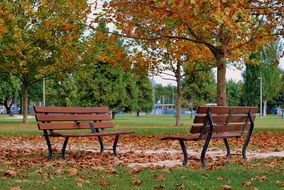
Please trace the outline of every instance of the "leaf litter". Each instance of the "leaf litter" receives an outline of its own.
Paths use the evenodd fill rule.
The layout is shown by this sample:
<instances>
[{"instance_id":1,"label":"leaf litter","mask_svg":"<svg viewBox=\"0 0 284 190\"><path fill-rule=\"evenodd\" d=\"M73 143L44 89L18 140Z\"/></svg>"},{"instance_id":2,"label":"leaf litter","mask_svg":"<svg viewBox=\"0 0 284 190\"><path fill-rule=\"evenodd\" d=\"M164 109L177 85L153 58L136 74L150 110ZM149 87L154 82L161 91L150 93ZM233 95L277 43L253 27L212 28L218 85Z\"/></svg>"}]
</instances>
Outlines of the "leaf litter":
<instances>
[{"instance_id":1,"label":"leaf litter","mask_svg":"<svg viewBox=\"0 0 284 190\"><path fill-rule=\"evenodd\" d=\"M127 166L132 168L129 172L129 174L139 173L142 169L146 167L150 169L177 168L182 167L183 155L178 142L172 141L162 141L158 140L164 135L140 135L126 136L121 138L118 144L118 157L113 156L112 151L107 149L101 155L98 143L96 138L71 138L67 150L67 159L63 160L55 154L53 160L47 161L46 156L47 152L46 143L42 136L14 136L10 137L0 136L0 162L7 167L6 171L3 175L6 177L11 177L16 176L22 166L31 167L35 165L44 165L45 168L57 168L53 174L60 175L66 173L70 176L76 176L81 168L86 168L97 169L102 168L108 173L115 174L114 166ZM284 133L279 133L261 132L253 135L247 153L248 159L254 159L272 157L279 158L265 164L274 166L284 159ZM208 165L209 169L216 169L230 162L225 157L226 153L225 148L215 148L223 146L223 142L219 140L211 142L207 154ZM203 142L186 142L188 149L187 149L190 156L190 167L196 169L200 168L199 159L200 152ZM230 139L229 143L232 145L233 154L241 154L241 148L244 140ZM63 143L63 139L55 137L52 141L54 151L59 152ZM240 155L234 155L229 159L246 166L247 162L242 159ZM110 137L104 137L105 146L109 149L112 145L114 139ZM60 167L64 162L71 166L67 171ZM38 171L39 174L51 175L44 172ZM15 167L19 169L10 169L9 167ZM252 163L249 167L253 167ZM221 176L218 180L222 180Z\"/></svg>"}]
</instances>

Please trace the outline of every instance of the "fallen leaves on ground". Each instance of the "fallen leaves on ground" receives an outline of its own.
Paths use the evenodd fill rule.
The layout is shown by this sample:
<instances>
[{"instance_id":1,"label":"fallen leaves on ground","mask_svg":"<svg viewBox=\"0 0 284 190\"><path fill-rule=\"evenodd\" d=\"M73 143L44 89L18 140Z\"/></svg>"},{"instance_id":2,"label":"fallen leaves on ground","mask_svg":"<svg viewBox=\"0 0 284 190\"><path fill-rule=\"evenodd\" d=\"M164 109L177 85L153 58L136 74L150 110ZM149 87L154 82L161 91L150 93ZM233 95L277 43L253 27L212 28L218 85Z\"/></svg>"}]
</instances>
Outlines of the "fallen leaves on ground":
<instances>
[{"instance_id":1,"label":"fallen leaves on ground","mask_svg":"<svg viewBox=\"0 0 284 190\"><path fill-rule=\"evenodd\" d=\"M4 173L4 177L15 177L17 174L17 172L13 170L6 170Z\"/></svg>"},{"instance_id":2,"label":"fallen leaves on ground","mask_svg":"<svg viewBox=\"0 0 284 190\"><path fill-rule=\"evenodd\" d=\"M232 190L232 186L228 185L222 185L221 188L223 190Z\"/></svg>"},{"instance_id":3,"label":"fallen leaves on ground","mask_svg":"<svg viewBox=\"0 0 284 190\"><path fill-rule=\"evenodd\" d=\"M50 178L54 175L62 175L65 173L70 176L77 176L80 169L85 168L96 169L103 168L103 171L109 174L116 174L115 166L127 166L132 163L133 167L128 173L131 175L138 173L145 167L154 170L166 168L165 166L169 161L173 162L172 166L166 166L174 169L181 166L183 155L180 149L180 144L176 141L160 141L160 138L166 135L142 135L124 136L119 140L118 147L118 157L113 156L112 151L105 151L103 154L99 153L99 148L97 138L71 138L67 148L67 159L63 160L55 154L52 160L47 160L47 149L45 139L40 135L34 136L0 136L0 161L5 167L1 177L14 177L23 168L30 168L34 166L39 166L52 169L52 173L43 171L41 168L37 170L38 175L42 175L46 178ZM284 133L260 132L253 134L248 152L251 146L261 152L272 151L283 151L284 143ZM241 164L246 168L253 167L257 167L261 164L270 167L279 167L279 163L283 162L284 158L278 158L259 163L255 163L248 164L248 162L242 159L240 155L234 156L230 159L226 159L225 154L214 156L206 155L206 161L209 169L217 169L231 162L235 162ZM199 158L200 150L204 142L186 142L189 151L196 151L197 155L190 154L189 167L195 169L201 169ZM218 152L223 145L223 140L215 140L210 143L209 150ZM52 138L54 152L60 152L64 139L60 138ZM233 150L241 150L243 140L231 139L229 141ZM111 137L104 137L104 142L106 147L111 147L114 139ZM67 171L62 167L66 165L70 166ZM223 180L222 175L216 180ZM263 178L255 178L258 180L266 180Z\"/></svg>"},{"instance_id":4,"label":"fallen leaves on ground","mask_svg":"<svg viewBox=\"0 0 284 190\"><path fill-rule=\"evenodd\" d=\"M140 179L136 178L134 178L131 182L133 185L138 186L142 184L142 181Z\"/></svg>"}]
</instances>

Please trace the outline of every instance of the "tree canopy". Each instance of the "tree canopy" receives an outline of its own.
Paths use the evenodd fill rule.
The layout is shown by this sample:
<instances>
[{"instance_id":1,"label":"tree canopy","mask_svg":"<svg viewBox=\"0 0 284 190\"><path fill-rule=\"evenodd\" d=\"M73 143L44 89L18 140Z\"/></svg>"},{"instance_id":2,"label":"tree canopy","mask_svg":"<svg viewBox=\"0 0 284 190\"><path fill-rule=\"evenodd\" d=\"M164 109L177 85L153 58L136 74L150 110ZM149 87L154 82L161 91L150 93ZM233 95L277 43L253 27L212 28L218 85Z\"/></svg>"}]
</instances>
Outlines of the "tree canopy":
<instances>
[{"instance_id":1,"label":"tree canopy","mask_svg":"<svg viewBox=\"0 0 284 190\"><path fill-rule=\"evenodd\" d=\"M147 0L143 1L137 0L112 0L105 7L105 11L108 13L111 20L121 32L122 36L129 37L138 40L144 39L151 43L166 43L170 39L187 41L191 44L183 47L193 55L209 58L214 58L217 69L217 101L218 105L226 105L226 64L230 61L239 61L248 57L250 53L259 48L263 45L274 40L280 35L283 35L283 27L284 23L283 11L284 3L282 0L268 1L262 1L256 0L250 1L230 0L232 1L206 0L195 1L177 0L159 1ZM195 53L198 49L198 55ZM196 48L192 48L193 44Z\"/></svg>"},{"instance_id":2,"label":"tree canopy","mask_svg":"<svg viewBox=\"0 0 284 190\"><path fill-rule=\"evenodd\" d=\"M80 39L84 31L85 21L86 17L89 12L89 7L85 0L71 1L40 1L36 0L32 1L27 1L17 0L15 1L2 1L0 4L0 13L1 17L0 22L1 27L0 32L0 73L10 73L8 74L18 77L22 84L24 122L27 122L28 87L44 77L63 74L70 69L79 61L80 43Z\"/></svg>"}]
</instances>

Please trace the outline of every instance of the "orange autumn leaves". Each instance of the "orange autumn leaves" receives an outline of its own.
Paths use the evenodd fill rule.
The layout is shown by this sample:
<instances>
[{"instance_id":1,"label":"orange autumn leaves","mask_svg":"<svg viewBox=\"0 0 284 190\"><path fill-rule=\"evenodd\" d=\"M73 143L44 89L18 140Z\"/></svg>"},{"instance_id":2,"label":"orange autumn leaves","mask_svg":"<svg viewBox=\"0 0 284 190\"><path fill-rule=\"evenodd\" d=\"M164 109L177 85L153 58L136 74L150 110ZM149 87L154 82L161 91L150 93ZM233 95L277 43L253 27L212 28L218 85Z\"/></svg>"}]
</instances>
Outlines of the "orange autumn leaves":
<instances>
[{"instance_id":1,"label":"orange autumn leaves","mask_svg":"<svg viewBox=\"0 0 284 190\"><path fill-rule=\"evenodd\" d=\"M283 12L283 2L279 1L263 3L259 1L241 1L237 0L231 1L208 0L196 1L177 0L165 1L151 1L153 0L141 1L136 0L132 1L120 0L118 1L111 1L106 11L110 13L113 21L122 32L128 36L136 38L148 39L167 40L173 38L177 40L187 40L193 42L197 47L199 43L205 45L203 49L214 51L212 48L217 47L221 49L227 58L238 59L247 51L251 51L260 46L267 43L275 38L274 33L277 25L281 26L282 20L277 14ZM205 51L192 54L207 57L209 52ZM192 47L186 52L196 51ZM265 15L275 15L275 17L267 16ZM270 18L266 21L264 17ZM190 47L188 44L184 46Z\"/></svg>"}]
</instances>

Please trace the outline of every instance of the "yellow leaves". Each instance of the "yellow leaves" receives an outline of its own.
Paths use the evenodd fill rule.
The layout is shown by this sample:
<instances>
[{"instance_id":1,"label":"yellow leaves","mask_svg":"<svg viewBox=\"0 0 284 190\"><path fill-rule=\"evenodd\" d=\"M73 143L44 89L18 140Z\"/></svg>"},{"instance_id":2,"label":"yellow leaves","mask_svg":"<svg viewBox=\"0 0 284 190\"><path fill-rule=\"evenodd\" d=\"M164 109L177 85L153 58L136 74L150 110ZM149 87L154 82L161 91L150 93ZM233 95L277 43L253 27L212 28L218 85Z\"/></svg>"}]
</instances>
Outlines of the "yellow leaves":
<instances>
[{"instance_id":1,"label":"yellow leaves","mask_svg":"<svg viewBox=\"0 0 284 190\"><path fill-rule=\"evenodd\" d=\"M0 20L0 38L1 36L1 35L7 32L7 29L3 20L1 18Z\"/></svg>"},{"instance_id":2,"label":"yellow leaves","mask_svg":"<svg viewBox=\"0 0 284 190\"><path fill-rule=\"evenodd\" d=\"M143 170L143 167L139 166L137 166L128 171L129 176L130 175L137 174Z\"/></svg>"},{"instance_id":3,"label":"yellow leaves","mask_svg":"<svg viewBox=\"0 0 284 190\"><path fill-rule=\"evenodd\" d=\"M74 176L78 175L78 169L76 168L69 168L67 171L68 175L70 176Z\"/></svg>"},{"instance_id":4,"label":"yellow leaves","mask_svg":"<svg viewBox=\"0 0 284 190\"><path fill-rule=\"evenodd\" d=\"M228 185L222 185L221 188L223 190L232 190L232 186Z\"/></svg>"},{"instance_id":5,"label":"yellow leaves","mask_svg":"<svg viewBox=\"0 0 284 190\"><path fill-rule=\"evenodd\" d=\"M15 177L17 174L17 172L13 170L6 170L4 173L4 177Z\"/></svg>"},{"instance_id":6,"label":"yellow leaves","mask_svg":"<svg viewBox=\"0 0 284 190\"><path fill-rule=\"evenodd\" d=\"M134 178L131 182L133 185L138 186L142 184L142 181L140 179L136 178Z\"/></svg>"}]
</instances>

